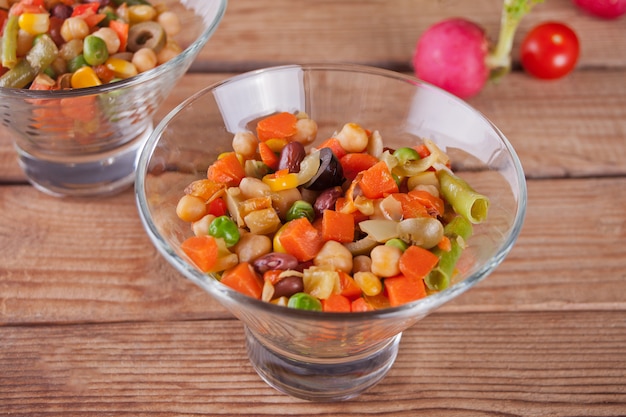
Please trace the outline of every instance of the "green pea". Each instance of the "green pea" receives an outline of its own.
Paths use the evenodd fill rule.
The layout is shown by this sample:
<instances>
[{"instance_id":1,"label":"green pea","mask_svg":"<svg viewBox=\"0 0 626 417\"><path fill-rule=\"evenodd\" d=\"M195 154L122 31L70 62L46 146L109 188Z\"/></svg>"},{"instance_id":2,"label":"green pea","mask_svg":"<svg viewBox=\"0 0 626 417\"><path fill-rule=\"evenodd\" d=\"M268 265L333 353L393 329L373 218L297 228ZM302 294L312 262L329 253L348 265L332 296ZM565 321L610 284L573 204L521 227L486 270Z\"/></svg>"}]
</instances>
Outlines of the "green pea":
<instances>
[{"instance_id":1,"label":"green pea","mask_svg":"<svg viewBox=\"0 0 626 417\"><path fill-rule=\"evenodd\" d=\"M397 238L393 238L384 243L386 246L390 246L399 248L400 250L404 251L408 248L408 244L401 239Z\"/></svg>"},{"instance_id":2,"label":"green pea","mask_svg":"<svg viewBox=\"0 0 626 417\"><path fill-rule=\"evenodd\" d=\"M317 311L322 311L322 304L320 300L304 292L300 292L293 295L289 298L287 306L291 308L306 310Z\"/></svg>"},{"instance_id":3,"label":"green pea","mask_svg":"<svg viewBox=\"0 0 626 417\"><path fill-rule=\"evenodd\" d=\"M302 200L298 200L290 207L286 214L286 220L289 221L299 218L305 217L310 221L308 222L313 222L315 218L315 214L314 209L312 205L306 201Z\"/></svg>"},{"instance_id":4,"label":"green pea","mask_svg":"<svg viewBox=\"0 0 626 417\"><path fill-rule=\"evenodd\" d=\"M409 161L418 160L420 159L420 155L415 149L408 147L402 147L394 151L393 155L398 161L400 165L403 165Z\"/></svg>"},{"instance_id":5,"label":"green pea","mask_svg":"<svg viewBox=\"0 0 626 417\"><path fill-rule=\"evenodd\" d=\"M83 54L87 63L92 66L101 65L107 60L109 56L106 43L103 39L93 35L89 35L84 39L83 46Z\"/></svg>"},{"instance_id":6,"label":"green pea","mask_svg":"<svg viewBox=\"0 0 626 417\"><path fill-rule=\"evenodd\" d=\"M71 74L72 73L76 71L80 68L84 66L88 66L88 64L85 59L83 54L80 54L73 58L68 62L68 70Z\"/></svg>"},{"instance_id":7,"label":"green pea","mask_svg":"<svg viewBox=\"0 0 626 417\"><path fill-rule=\"evenodd\" d=\"M218 238L222 238L228 247L234 246L240 239L240 235L239 230L236 223L226 215L217 217L213 220L209 226L209 234L214 237Z\"/></svg>"}]
</instances>

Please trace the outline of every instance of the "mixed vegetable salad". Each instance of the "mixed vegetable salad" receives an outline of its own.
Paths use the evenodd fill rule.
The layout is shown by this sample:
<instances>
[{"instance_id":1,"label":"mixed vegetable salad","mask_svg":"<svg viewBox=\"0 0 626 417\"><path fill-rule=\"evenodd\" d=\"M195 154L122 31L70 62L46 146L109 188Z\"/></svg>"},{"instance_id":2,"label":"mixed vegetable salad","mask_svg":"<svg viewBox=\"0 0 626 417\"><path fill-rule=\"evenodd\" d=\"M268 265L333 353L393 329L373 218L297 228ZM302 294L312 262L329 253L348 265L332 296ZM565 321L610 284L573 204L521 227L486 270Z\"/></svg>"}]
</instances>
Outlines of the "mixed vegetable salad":
<instances>
[{"instance_id":1,"label":"mixed vegetable salad","mask_svg":"<svg viewBox=\"0 0 626 417\"><path fill-rule=\"evenodd\" d=\"M161 5L155 6L144 0L0 0L0 57L0 87L46 90L92 87L137 75L169 60L181 52L181 47L171 38L181 30L178 16Z\"/></svg>"},{"instance_id":2,"label":"mixed vegetable salad","mask_svg":"<svg viewBox=\"0 0 626 417\"><path fill-rule=\"evenodd\" d=\"M250 297L293 308L338 312L366 311L402 305L446 288L457 271L457 262L472 233L473 225L486 220L489 204L488 198L478 193L451 170L449 157L430 140L425 139L414 147L384 148L381 132L369 130L355 123L347 123L319 146L310 147L317 134L317 123L305 114L282 112L262 118L256 125L256 132L240 132L233 137L232 151L222 153L208 169L207 178L194 181L187 186L176 207L177 217L191 224L193 235L182 242L181 249L199 269L216 277L224 284Z\"/></svg>"}]
</instances>

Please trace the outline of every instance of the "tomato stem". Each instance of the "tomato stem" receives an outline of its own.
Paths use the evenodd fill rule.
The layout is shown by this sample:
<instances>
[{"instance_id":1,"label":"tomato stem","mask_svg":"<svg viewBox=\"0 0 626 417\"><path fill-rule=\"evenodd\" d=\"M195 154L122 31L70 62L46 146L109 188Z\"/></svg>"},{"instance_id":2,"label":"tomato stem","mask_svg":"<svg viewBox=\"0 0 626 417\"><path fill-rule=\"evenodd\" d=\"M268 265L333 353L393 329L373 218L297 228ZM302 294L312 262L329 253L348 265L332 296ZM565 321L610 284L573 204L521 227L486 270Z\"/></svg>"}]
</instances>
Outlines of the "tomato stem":
<instances>
[{"instance_id":1,"label":"tomato stem","mask_svg":"<svg viewBox=\"0 0 626 417\"><path fill-rule=\"evenodd\" d=\"M497 79L510 72L511 66L511 53L513 45L515 33L523 17L530 12L534 5L543 2L543 0L504 0L502 10L500 30L497 43L494 49L488 54L486 62L491 71L491 79Z\"/></svg>"}]
</instances>

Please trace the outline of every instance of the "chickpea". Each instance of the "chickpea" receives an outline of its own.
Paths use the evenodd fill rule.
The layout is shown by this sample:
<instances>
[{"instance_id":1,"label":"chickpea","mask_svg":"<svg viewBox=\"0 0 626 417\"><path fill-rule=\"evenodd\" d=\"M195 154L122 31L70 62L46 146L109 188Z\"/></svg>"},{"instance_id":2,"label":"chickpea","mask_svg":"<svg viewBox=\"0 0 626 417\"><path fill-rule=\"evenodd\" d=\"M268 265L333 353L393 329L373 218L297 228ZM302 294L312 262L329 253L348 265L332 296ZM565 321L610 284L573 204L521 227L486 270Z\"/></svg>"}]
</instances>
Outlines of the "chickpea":
<instances>
[{"instance_id":1,"label":"chickpea","mask_svg":"<svg viewBox=\"0 0 626 417\"><path fill-rule=\"evenodd\" d=\"M348 152L361 152L366 149L369 141L367 133L362 127L354 123L346 123L336 137L343 148Z\"/></svg>"},{"instance_id":2,"label":"chickpea","mask_svg":"<svg viewBox=\"0 0 626 417\"><path fill-rule=\"evenodd\" d=\"M177 14L173 12L169 11L163 11L157 18L157 22L162 26L166 33L169 37L174 36L180 32L181 26L179 18Z\"/></svg>"},{"instance_id":3,"label":"chickpea","mask_svg":"<svg viewBox=\"0 0 626 417\"><path fill-rule=\"evenodd\" d=\"M246 233L241 236L239 241L233 248L234 252L239 256L239 262L251 262L258 258L271 252L272 248L272 241L267 235L258 235L250 233Z\"/></svg>"},{"instance_id":4,"label":"chickpea","mask_svg":"<svg viewBox=\"0 0 626 417\"><path fill-rule=\"evenodd\" d=\"M173 41L168 40L165 45L157 55L158 63L159 65L164 63L170 60L178 55L182 52L182 48L178 44Z\"/></svg>"},{"instance_id":5,"label":"chickpea","mask_svg":"<svg viewBox=\"0 0 626 417\"><path fill-rule=\"evenodd\" d=\"M311 119L306 118L300 119L296 122L296 133L292 139L305 145L312 143L315 139L317 134L318 128L317 123Z\"/></svg>"},{"instance_id":6,"label":"chickpea","mask_svg":"<svg viewBox=\"0 0 626 417\"><path fill-rule=\"evenodd\" d=\"M239 187L241 194L242 199L248 199L252 198L265 197L271 194L271 190L269 186L261 180L257 178L251 177L245 177L240 181Z\"/></svg>"},{"instance_id":7,"label":"chickpea","mask_svg":"<svg viewBox=\"0 0 626 417\"><path fill-rule=\"evenodd\" d=\"M133 54L132 64L137 68L138 72L144 72L154 68L157 66L158 61L156 53L152 49L148 48L141 48Z\"/></svg>"},{"instance_id":8,"label":"chickpea","mask_svg":"<svg viewBox=\"0 0 626 417\"><path fill-rule=\"evenodd\" d=\"M176 208L176 213L181 220L189 222L194 222L199 220L206 215L206 210L207 210L205 202L201 199L197 197L190 195L184 195L179 201Z\"/></svg>"},{"instance_id":9,"label":"chickpea","mask_svg":"<svg viewBox=\"0 0 626 417\"><path fill-rule=\"evenodd\" d=\"M353 266L353 260L351 252L343 245L336 241L330 240L325 243L314 259L314 264L317 266L326 266L348 273L352 272Z\"/></svg>"},{"instance_id":10,"label":"chickpea","mask_svg":"<svg viewBox=\"0 0 626 417\"><path fill-rule=\"evenodd\" d=\"M250 132L239 132L234 135L232 143L233 150L237 153L247 158L253 157L256 153L258 144L258 140L254 134Z\"/></svg>"},{"instance_id":11,"label":"chickpea","mask_svg":"<svg viewBox=\"0 0 626 417\"><path fill-rule=\"evenodd\" d=\"M215 219L215 215L207 214L197 221L193 222L192 226L192 230L195 236L199 236L208 235L210 223Z\"/></svg>"},{"instance_id":12,"label":"chickpea","mask_svg":"<svg viewBox=\"0 0 626 417\"><path fill-rule=\"evenodd\" d=\"M63 23L61 27L60 33L62 38L67 42L68 42L74 39L84 39L90 32L88 24L86 23L84 19L77 17L71 17L66 19Z\"/></svg>"},{"instance_id":13,"label":"chickpea","mask_svg":"<svg viewBox=\"0 0 626 417\"><path fill-rule=\"evenodd\" d=\"M372 262L371 267L371 271L375 274L381 277L391 277L400 274L399 261L402 254L402 250L394 246L380 245L373 248L370 254Z\"/></svg>"},{"instance_id":14,"label":"chickpea","mask_svg":"<svg viewBox=\"0 0 626 417\"><path fill-rule=\"evenodd\" d=\"M107 50L110 55L112 55L118 52L121 43L119 37L113 29L107 27L103 27L94 32L93 35L98 37L104 40L107 46Z\"/></svg>"}]
</instances>

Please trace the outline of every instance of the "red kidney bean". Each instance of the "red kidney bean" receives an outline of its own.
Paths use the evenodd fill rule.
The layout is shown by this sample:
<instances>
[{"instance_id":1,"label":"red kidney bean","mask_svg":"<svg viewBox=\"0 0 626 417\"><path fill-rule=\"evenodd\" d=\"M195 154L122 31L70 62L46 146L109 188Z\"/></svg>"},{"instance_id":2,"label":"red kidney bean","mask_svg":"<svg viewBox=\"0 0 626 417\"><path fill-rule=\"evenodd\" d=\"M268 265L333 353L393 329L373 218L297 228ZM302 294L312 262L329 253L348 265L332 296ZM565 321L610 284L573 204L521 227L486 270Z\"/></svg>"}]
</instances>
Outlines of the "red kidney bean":
<instances>
[{"instance_id":1,"label":"red kidney bean","mask_svg":"<svg viewBox=\"0 0 626 417\"><path fill-rule=\"evenodd\" d=\"M300 170L300 165L302 161L306 155L306 151L303 145L300 142L294 141L289 143L282 149L280 157L278 167L279 170L288 169L290 173L298 173Z\"/></svg>"},{"instance_id":2,"label":"red kidney bean","mask_svg":"<svg viewBox=\"0 0 626 417\"><path fill-rule=\"evenodd\" d=\"M302 277L298 276L289 276L284 278L277 282L274 286L274 298L283 297L281 296L289 297L294 294L300 292L304 291L304 286Z\"/></svg>"},{"instance_id":3,"label":"red kidney bean","mask_svg":"<svg viewBox=\"0 0 626 417\"><path fill-rule=\"evenodd\" d=\"M50 22L49 27L49 32L50 36L57 46L57 47L61 47L65 42L64 38L61 35L61 28L65 19L60 18L52 15L49 19Z\"/></svg>"},{"instance_id":4,"label":"red kidney bean","mask_svg":"<svg viewBox=\"0 0 626 417\"><path fill-rule=\"evenodd\" d=\"M71 16L73 12L73 8L71 6L60 3L54 5L50 11L50 16L55 17L65 20Z\"/></svg>"},{"instance_id":5,"label":"red kidney bean","mask_svg":"<svg viewBox=\"0 0 626 417\"><path fill-rule=\"evenodd\" d=\"M337 186L325 190L317 197L313 205L316 217L321 216L324 210L334 210L337 199L343 194L341 187Z\"/></svg>"},{"instance_id":6,"label":"red kidney bean","mask_svg":"<svg viewBox=\"0 0 626 417\"><path fill-rule=\"evenodd\" d=\"M292 254L272 252L258 258L253 261L253 265L257 272L262 274L270 270L282 270L295 269L298 265L298 260Z\"/></svg>"}]
</instances>

